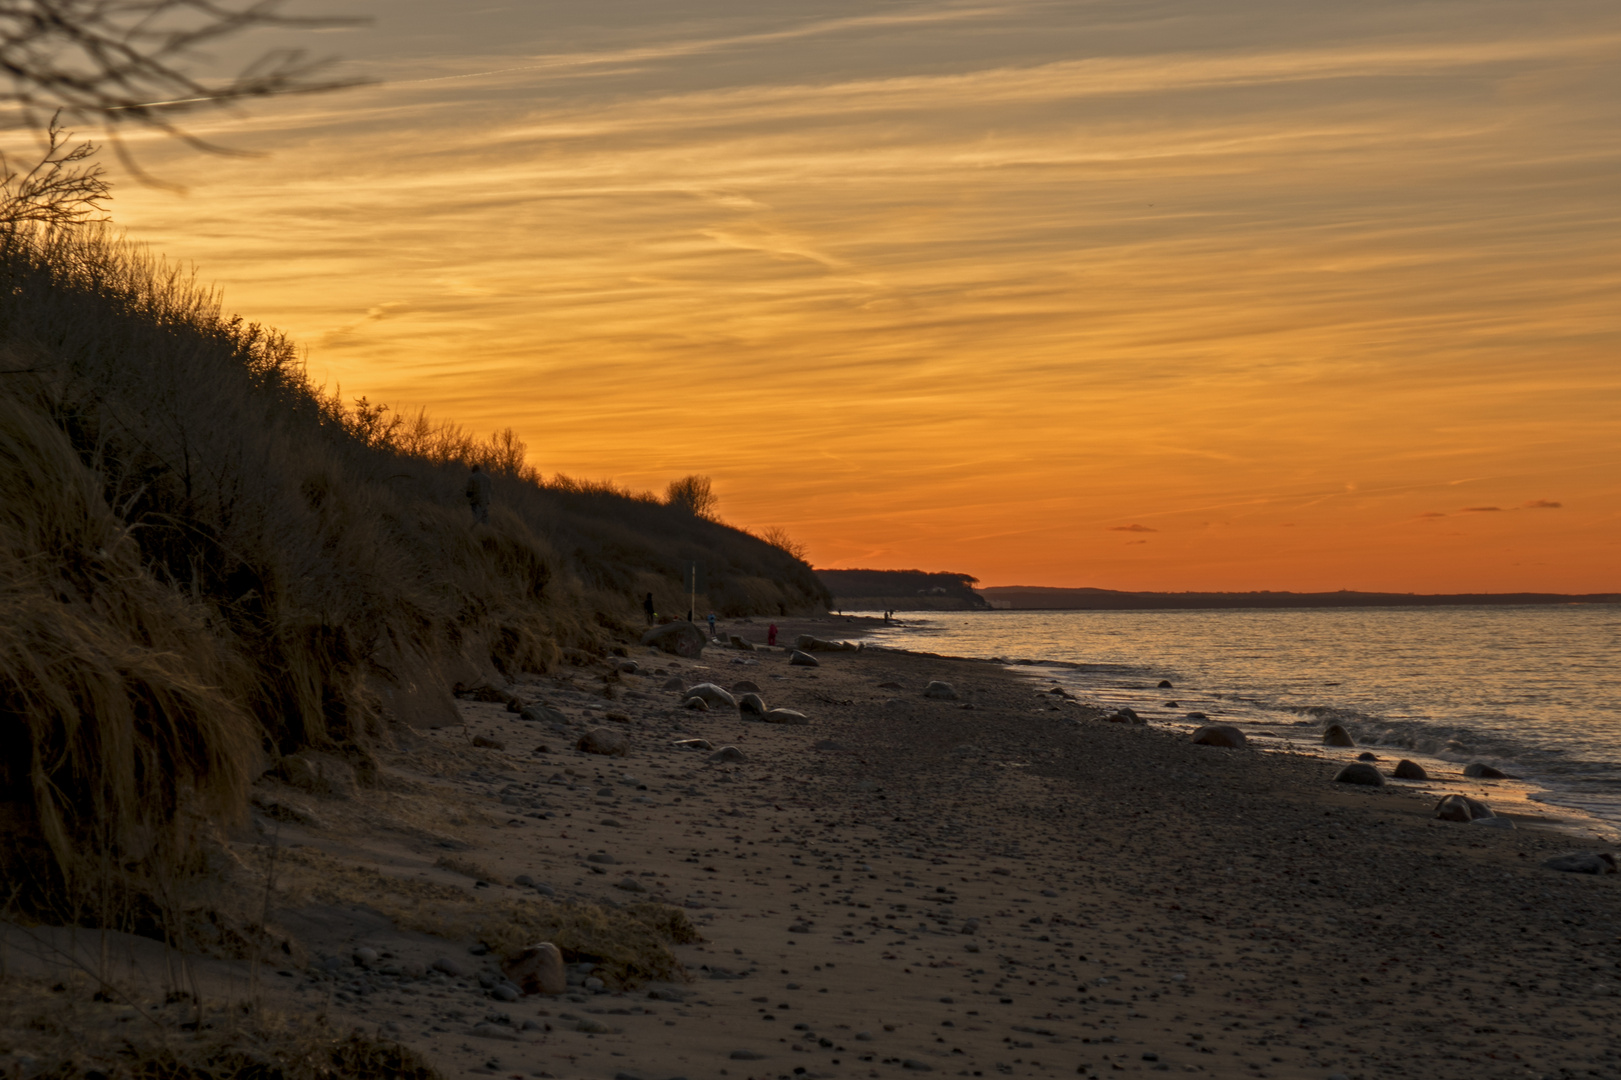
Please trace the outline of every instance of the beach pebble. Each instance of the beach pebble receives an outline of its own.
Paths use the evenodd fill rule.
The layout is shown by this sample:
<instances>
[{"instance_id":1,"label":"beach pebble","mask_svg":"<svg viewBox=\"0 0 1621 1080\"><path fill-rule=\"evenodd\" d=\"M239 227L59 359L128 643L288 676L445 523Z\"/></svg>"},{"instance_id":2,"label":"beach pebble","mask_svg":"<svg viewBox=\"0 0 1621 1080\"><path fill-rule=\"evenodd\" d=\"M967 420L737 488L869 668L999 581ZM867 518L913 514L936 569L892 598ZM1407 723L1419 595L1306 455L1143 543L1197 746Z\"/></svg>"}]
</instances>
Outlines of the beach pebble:
<instances>
[{"instance_id":1,"label":"beach pebble","mask_svg":"<svg viewBox=\"0 0 1621 1080\"><path fill-rule=\"evenodd\" d=\"M732 648L741 651L756 651L754 644L739 635L732 634L727 637Z\"/></svg>"},{"instance_id":2,"label":"beach pebble","mask_svg":"<svg viewBox=\"0 0 1621 1080\"><path fill-rule=\"evenodd\" d=\"M768 723L791 725L805 725L809 723L808 717L803 713L796 710L781 708L775 708L766 712L761 719Z\"/></svg>"},{"instance_id":3,"label":"beach pebble","mask_svg":"<svg viewBox=\"0 0 1621 1080\"><path fill-rule=\"evenodd\" d=\"M1370 752L1363 752L1357 756L1357 761L1370 762L1375 762L1379 760L1378 756Z\"/></svg>"},{"instance_id":4,"label":"beach pebble","mask_svg":"<svg viewBox=\"0 0 1621 1080\"><path fill-rule=\"evenodd\" d=\"M741 750L734 746L725 746L711 754L706 760L713 763L736 762L742 762L746 760L745 756Z\"/></svg>"},{"instance_id":5,"label":"beach pebble","mask_svg":"<svg viewBox=\"0 0 1621 1080\"><path fill-rule=\"evenodd\" d=\"M1491 818L1496 815L1486 804L1459 794L1450 794L1440 800L1435 809L1436 819L1466 823L1476 819Z\"/></svg>"},{"instance_id":6,"label":"beach pebble","mask_svg":"<svg viewBox=\"0 0 1621 1080\"><path fill-rule=\"evenodd\" d=\"M662 689L667 691L680 690L684 687L685 683L678 677L669 677L662 685Z\"/></svg>"},{"instance_id":7,"label":"beach pebble","mask_svg":"<svg viewBox=\"0 0 1621 1080\"><path fill-rule=\"evenodd\" d=\"M806 652L796 649L790 653L790 665L815 667L820 666L819 660L815 657Z\"/></svg>"},{"instance_id":8,"label":"beach pebble","mask_svg":"<svg viewBox=\"0 0 1621 1080\"><path fill-rule=\"evenodd\" d=\"M1384 778L1374 766L1362 763L1353 763L1345 766L1333 779L1338 782L1378 787L1384 785Z\"/></svg>"},{"instance_id":9,"label":"beach pebble","mask_svg":"<svg viewBox=\"0 0 1621 1080\"><path fill-rule=\"evenodd\" d=\"M1353 747L1357 744L1347 730L1340 724L1332 724L1323 732L1322 741L1324 745L1339 747Z\"/></svg>"},{"instance_id":10,"label":"beach pebble","mask_svg":"<svg viewBox=\"0 0 1621 1080\"><path fill-rule=\"evenodd\" d=\"M946 682L936 680L929 682L924 691L924 697L932 699L945 700L957 700L959 695L952 685Z\"/></svg>"},{"instance_id":11,"label":"beach pebble","mask_svg":"<svg viewBox=\"0 0 1621 1080\"><path fill-rule=\"evenodd\" d=\"M1192 721L1205 721L1209 719L1208 715L1201 711L1193 711L1185 714L1185 719Z\"/></svg>"},{"instance_id":12,"label":"beach pebble","mask_svg":"<svg viewBox=\"0 0 1621 1080\"><path fill-rule=\"evenodd\" d=\"M1489 779L1499 779L1508 778L1508 774L1490 766L1480 763L1473 763L1466 766L1463 770L1463 775L1470 778Z\"/></svg>"},{"instance_id":13,"label":"beach pebble","mask_svg":"<svg viewBox=\"0 0 1621 1080\"><path fill-rule=\"evenodd\" d=\"M732 690L733 694L759 693L761 689L757 684L750 680L741 680L733 685Z\"/></svg>"},{"instance_id":14,"label":"beach pebble","mask_svg":"<svg viewBox=\"0 0 1621 1080\"><path fill-rule=\"evenodd\" d=\"M739 712L745 715L763 716L767 711L764 701L757 693L744 693L737 701Z\"/></svg>"},{"instance_id":15,"label":"beach pebble","mask_svg":"<svg viewBox=\"0 0 1621 1080\"><path fill-rule=\"evenodd\" d=\"M1427 771L1421 766L1407 759L1402 759L1396 765L1392 774L1395 778L1411 780L1428 780Z\"/></svg>"},{"instance_id":16,"label":"beach pebble","mask_svg":"<svg viewBox=\"0 0 1621 1080\"><path fill-rule=\"evenodd\" d=\"M1158 688L1174 688L1171 681L1162 679L1157 685Z\"/></svg>"},{"instance_id":17,"label":"beach pebble","mask_svg":"<svg viewBox=\"0 0 1621 1080\"><path fill-rule=\"evenodd\" d=\"M676 741L675 745L683 749L693 750L708 751L713 749L712 744L707 740L700 738L689 738Z\"/></svg>"},{"instance_id":18,"label":"beach pebble","mask_svg":"<svg viewBox=\"0 0 1621 1080\"><path fill-rule=\"evenodd\" d=\"M644 893L647 891L644 885L634 877L626 877L617 882L615 887L627 892L640 893Z\"/></svg>"},{"instance_id":19,"label":"beach pebble","mask_svg":"<svg viewBox=\"0 0 1621 1080\"><path fill-rule=\"evenodd\" d=\"M501 740L492 738L482 735L475 735L471 742L474 747L495 749L496 750L504 750L506 746L505 742Z\"/></svg>"},{"instance_id":20,"label":"beach pebble","mask_svg":"<svg viewBox=\"0 0 1621 1080\"><path fill-rule=\"evenodd\" d=\"M559 948L554 943L544 942L527 947L514 959L502 965L503 974L525 995L537 994L558 995L567 991L567 980L564 960Z\"/></svg>"},{"instance_id":21,"label":"beach pebble","mask_svg":"<svg viewBox=\"0 0 1621 1080\"><path fill-rule=\"evenodd\" d=\"M592 863L606 865L617 865L617 860L613 856L605 852L599 851L590 854L586 856L586 861Z\"/></svg>"},{"instance_id":22,"label":"beach pebble","mask_svg":"<svg viewBox=\"0 0 1621 1080\"><path fill-rule=\"evenodd\" d=\"M610 756L625 756L628 752L629 740L625 733L606 728L599 727L592 729L581 736L576 744L577 749L589 753Z\"/></svg>"},{"instance_id":23,"label":"beach pebble","mask_svg":"<svg viewBox=\"0 0 1621 1080\"><path fill-rule=\"evenodd\" d=\"M755 1051L744 1049L734 1050L729 1056L731 1060L748 1061L753 1061L760 1060L765 1056Z\"/></svg>"},{"instance_id":24,"label":"beach pebble","mask_svg":"<svg viewBox=\"0 0 1621 1080\"><path fill-rule=\"evenodd\" d=\"M1598 875L1617 873L1616 857L1608 853L1575 853L1550 858L1541 863L1544 867L1558 871Z\"/></svg>"},{"instance_id":25,"label":"beach pebble","mask_svg":"<svg viewBox=\"0 0 1621 1080\"><path fill-rule=\"evenodd\" d=\"M590 1016L577 1021L576 1030L583 1033L592 1034L612 1034L614 1029L609 1025Z\"/></svg>"},{"instance_id":26,"label":"beach pebble","mask_svg":"<svg viewBox=\"0 0 1621 1080\"><path fill-rule=\"evenodd\" d=\"M511 1041L517 1041L518 1037L517 1033L510 1028L504 1025L482 1022L472 1027L472 1034L479 1037Z\"/></svg>"},{"instance_id":27,"label":"beach pebble","mask_svg":"<svg viewBox=\"0 0 1621 1080\"><path fill-rule=\"evenodd\" d=\"M606 991L606 983L601 978L595 977L587 977L582 984L585 990L592 993L599 993Z\"/></svg>"},{"instance_id":28,"label":"beach pebble","mask_svg":"<svg viewBox=\"0 0 1621 1080\"><path fill-rule=\"evenodd\" d=\"M738 704L732 694L723 688L711 682L705 682L696 685L686 690L684 697L689 699L695 697L704 699L710 706L733 708Z\"/></svg>"},{"instance_id":29,"label":"beach pebble","mask_svg":"<svg viewBox=\"0 0 1621 1080\"><path fill-rule=\"evenodd\" d=\"M1231 725L1217 725L1202 726L1192 734L1192 741L1197 744L1229 748L1242 748L1246 745L1247 739L1243 732Z\"/></svg>"},{"instance_id":30,"label":"beach pebble","mask_svg":"<svg viewBox=\"0 0 1621 1080\"><path fill-rule=\"evenodd\" d=\"M709 703L704 699L700 697L688 697L683 702L683 706L688 709L698 711L709 711Z\"/></svg>"},{"instance_id":31,"label":"beach pebble","mask_svg":"<svg viewBox=\"0 0 1621 1080\"><path fill-rule=\"evenodd\" d=\"M980 920L976 917L971 917L965 921L961 928L961 933L966 934L976 934L980 926Z\"/></svg>"},{"instance_id":32,"label":"beach pebble","mask_svg":"<svg viewBox=\"0 0 1621 1080\"><path fill-rule=\"evenodd\" d=\"M491 990L491 997L497 1000L508 1003L517 1001L521 995L517 987L509 983L500 983Z\"/></svg>"},{"instance_id":33,"label":"beach pebble","mask_svg":"<svg viewBox=\"0 0 1621 1080\"><path fill-rule=\"evenodd\" d=\"M366 966L376 963L379 958L379 954L375 949L363 946L354 950L353 957L356 964Z\"/></svg>"}]
</instances>

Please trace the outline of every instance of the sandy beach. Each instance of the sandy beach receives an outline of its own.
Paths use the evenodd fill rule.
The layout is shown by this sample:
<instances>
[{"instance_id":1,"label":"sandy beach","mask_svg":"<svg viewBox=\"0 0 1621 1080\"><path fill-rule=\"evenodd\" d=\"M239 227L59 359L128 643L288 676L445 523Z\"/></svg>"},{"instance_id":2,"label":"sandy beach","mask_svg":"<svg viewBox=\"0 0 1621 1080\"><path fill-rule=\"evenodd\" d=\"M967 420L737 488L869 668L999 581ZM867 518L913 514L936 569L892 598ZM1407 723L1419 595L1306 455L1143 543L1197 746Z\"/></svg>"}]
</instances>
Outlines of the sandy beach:
<instances>
[{"instance_id":1,"label":"sandy beach","mask_svg":"<svg viewBox=\"0 0 1621 1080\"><path fill-rule=\"evenodd\" d=\"M1591 846L1528 820L1512 831L1435 820L1430 791L1332 784L1336 763L1319 757L1212 748L1143 726L1102 722L1102 711L992 664L876 649L818 653L819 666L792 666L786 653L709 647L695 660L632 647L636 674L617 673L618 656L526 679L511 690L559 715L533 722L495 702L459 701L466 725L403 733L372 786L331 785L326 796L263 778L253 819L231 835L229 853L250 877L278 859L265 907L289 948L260 967L198 958L189 977L221 1001L257 994L269 1007L399 1039L448 1075L591 1078L1043 1076L1170 1072L1222 1077L1621 1077L1612 1038L1621 1010L1621 876L1553 872L1542 860ZM537 896L620 909L649 900L682 909L702 940L669 946L685 972L621 988L608 970L571 967L569 993L511 998L478 916ZM103 939L9 928L6 967L15 976L60 979L67 954L98 950L124 995L101 1006L115 1022L137 1001L159 1010L170 979L155 943ZM807 724L763 724L728 708L684 709L684 690L706 681L729 689L752 682L767 705L805 713ZM853 635L860 622L834 617L782 622L783 634ZM603 727L627 738L624 757L581 752L578 737ZM765 620L721 627L763 643ZM932 680L950 683L955 699L924 697Z\"/></svg>"}]
</instances>

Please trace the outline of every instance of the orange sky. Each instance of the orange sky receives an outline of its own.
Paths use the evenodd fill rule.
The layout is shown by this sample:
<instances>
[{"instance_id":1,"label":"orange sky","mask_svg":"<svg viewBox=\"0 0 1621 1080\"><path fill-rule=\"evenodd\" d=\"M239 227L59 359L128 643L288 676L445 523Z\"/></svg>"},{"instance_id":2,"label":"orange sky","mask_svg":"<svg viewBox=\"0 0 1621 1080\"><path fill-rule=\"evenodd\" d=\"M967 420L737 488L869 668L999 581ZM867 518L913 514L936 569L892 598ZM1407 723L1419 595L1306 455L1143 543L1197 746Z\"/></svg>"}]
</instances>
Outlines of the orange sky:
<instances>
[{"instance_id":1,"label":"orange sky","mask_svg":"<svg viewBox=\"0 0 1621 1080\"><path fill-rule=\"evenodd\" d=\"M987 583L1167 589L1621 590L1621 5L1604 2L1200 2L862 3L600 0L536 5L373 4L371 27L309 36L379 84L325 97L281 100L194 127L258 157L212 158L158 142L138 149L149 169L189 186L186 195L121 183L112 211L130 235L222 284L228 307L306 342L313 371L346 394L421 408L480 430L515 427L540 468L653 489L692 471L713 476L725 518L744 527L783 526L807 543L816 566L957 569Z\"/></svg>"}]
</instances>

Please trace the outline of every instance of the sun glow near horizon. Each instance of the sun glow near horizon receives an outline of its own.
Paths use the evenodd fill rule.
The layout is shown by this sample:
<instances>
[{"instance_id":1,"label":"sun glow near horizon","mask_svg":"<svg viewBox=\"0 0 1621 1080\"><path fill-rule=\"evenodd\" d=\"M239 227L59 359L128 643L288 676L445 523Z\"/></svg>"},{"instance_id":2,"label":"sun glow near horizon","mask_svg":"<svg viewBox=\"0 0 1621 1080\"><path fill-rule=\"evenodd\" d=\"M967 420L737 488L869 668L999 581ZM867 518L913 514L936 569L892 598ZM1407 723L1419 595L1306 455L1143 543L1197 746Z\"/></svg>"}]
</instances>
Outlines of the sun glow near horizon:
<instances>
[{"instance_id":1,"label":"sun glow near horizon","mask_svg":"<svg viewBox=\"0 0 1621 1080\"><path fill-rule=\"evenodd\" d=\"M266 157L202 160L161 142L140 146L154 170L189 184L187 196L123 183L112 209L131 236L221 282L229 309L282 328L309 347L312 372L344 390L485 430L512 425L540 468L658 490L687 472L713 476L723 518L748 527L783 526L808 545L815 565L958 569L988 583L1159 589L1621 590L1621 219L1615 201L1621 92L1621 10L1600 3L1292 5L1251 1L1217 11L1190 3L694 5L677 15L643 2L460 14L443 4L377 5L376 25L337 44L380 83L336 96L276 102L208 133Z\"/></svg>"}]
</instances>

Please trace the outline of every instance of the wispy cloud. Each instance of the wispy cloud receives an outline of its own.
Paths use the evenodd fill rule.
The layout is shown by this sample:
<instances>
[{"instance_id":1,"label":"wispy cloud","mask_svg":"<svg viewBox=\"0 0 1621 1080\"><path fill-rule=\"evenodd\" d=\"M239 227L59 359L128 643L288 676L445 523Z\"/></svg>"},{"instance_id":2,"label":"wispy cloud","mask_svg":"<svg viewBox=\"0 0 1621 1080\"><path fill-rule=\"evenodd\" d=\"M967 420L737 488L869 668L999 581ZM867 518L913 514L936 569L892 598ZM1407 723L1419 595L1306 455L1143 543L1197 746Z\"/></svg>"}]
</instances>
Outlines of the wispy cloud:
<instances>
[{"instance_id":1,"label":"wispy cloud","mask_svg":"<svg viewBox=\"0 0 1621 1080\"><path fill-rule=\"evenodd\" d=\"M1130 532L1139 533L1151 533L1158 532L1159 530L1139 524L1130 524L1132 525L1108 527L1110 531Z\"/></svg>"},{"instance_id":2,"label":"wispy cloud","mask_svg":"<svg viewBox=\"0 0 1621 1080\"><path fill-rule=\"evenodd\" d=\"M1561 502L1542 499L1538 499L1523 503L1521 509L1555 509L1562 508Z\"/></svg>"}]
</instances>

